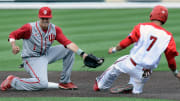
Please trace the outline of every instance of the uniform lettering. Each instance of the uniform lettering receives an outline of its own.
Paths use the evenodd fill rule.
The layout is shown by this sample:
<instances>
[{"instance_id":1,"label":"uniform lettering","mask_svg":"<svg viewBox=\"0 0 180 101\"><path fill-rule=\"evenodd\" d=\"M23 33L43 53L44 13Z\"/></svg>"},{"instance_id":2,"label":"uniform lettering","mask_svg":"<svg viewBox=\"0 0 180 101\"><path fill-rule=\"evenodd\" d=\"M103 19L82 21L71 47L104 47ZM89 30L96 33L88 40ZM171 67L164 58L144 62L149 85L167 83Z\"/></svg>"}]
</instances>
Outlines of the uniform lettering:
<instances>
[{"instance_id":1,"label":"uniform lettering","mask_svg":"<svg viewBox=\"0 0 180 101\"><path fill-rule=\"evenodd\" d=\"M150 50L156 41L157 39L157 37L153 36L152 37L151 35L150 40L154 40L152 42L147 49L147 51L151 51Z\"/></svg>"},{"instance_id":2,"label":"uniform lettering","mask_svg":"<svg viewBox=\"0 0 180 101\"><path fill-rule=\"evenodd\" d=\"M49 41L52 43L55 39L55 35L51 34L49 36Z\"/></svg>"}]
</instances>

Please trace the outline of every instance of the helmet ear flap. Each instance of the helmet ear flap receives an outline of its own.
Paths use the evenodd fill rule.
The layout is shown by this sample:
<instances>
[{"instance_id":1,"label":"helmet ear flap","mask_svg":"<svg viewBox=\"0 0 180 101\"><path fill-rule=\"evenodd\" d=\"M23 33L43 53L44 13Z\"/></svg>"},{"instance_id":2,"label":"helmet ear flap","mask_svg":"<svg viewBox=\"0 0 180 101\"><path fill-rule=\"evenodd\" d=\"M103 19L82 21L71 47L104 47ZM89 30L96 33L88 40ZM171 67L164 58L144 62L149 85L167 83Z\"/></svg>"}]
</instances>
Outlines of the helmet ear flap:
<instances>
[{"instance_id":1,"label":"helmet ear flap","mask_svg":"<svg viewBox=\"0 0 180 101\"><path fill-rule=\"evenodd\" d=\"M150 17L151 19L152 15L151 13L149 17Z\"/></svg>"}]
</instances>

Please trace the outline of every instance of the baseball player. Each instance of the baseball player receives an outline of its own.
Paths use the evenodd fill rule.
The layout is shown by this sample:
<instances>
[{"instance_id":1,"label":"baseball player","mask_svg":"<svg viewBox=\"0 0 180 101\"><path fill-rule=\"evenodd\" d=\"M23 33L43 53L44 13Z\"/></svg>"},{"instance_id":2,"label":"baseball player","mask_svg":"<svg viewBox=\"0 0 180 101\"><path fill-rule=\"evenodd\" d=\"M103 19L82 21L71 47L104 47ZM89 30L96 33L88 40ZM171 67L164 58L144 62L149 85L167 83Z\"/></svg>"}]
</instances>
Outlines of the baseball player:
<instances>
[{"instance_id":1,"label":"baseball player","mask_svg":"<svg viewBox=\"0 0 180 101\"><path fill-rule=\"evenodd\" d=\"M82 57L87 60L88 54L87 54L82 50L74 43L67 38L66 37L63 33L60 27L50 23L50 21L52 17L51 9L48 7L41 7L39 11L39 21L30 23L24 25L20 28L10 33L9 38L9 42L11 43L13 55L19 53L20 49L15 43L15 40L23 39L23 47L21 55L23 60L24 68L31 76L31 78L21 78L11 75L6 78L2 83L1 86L1 90L6 90L10 88L13 88L19 90L39 90L47 88L51 88L72 89L76 89L78 88L75 84L74 85L70 79L73 64L74 60L74 53L76 53ZM56 83L48 82L47 68L48 64L52 63L63 58L63 70L61 73L61 77L59 81L61 83ZM63 45L59 45L51 47L51 46L54 41L55 40L59 41L58 42L62 44ZM103 63L102 59L100 63ZM98 65L96 64L95 68ZM93 58L95 57L96 58L94 55Z\"/></svg>"},{"instance_id":2,"label":"baseball player","mask_svg":"<svg viewBox=\"0 0 180 101\"><path fill-rule=\"evenodd\" d=\"M139 94L143 92L143 87L149 78L152 71L154 69L158 66L162 53L166 53L165 54L168 64L169 67L176 77L180 79L180 72L176 69L176 65L175 56L178 56L178 53L176 49L176 45L173 37L172 34L163 28L162 25L165 24L168 17L168 9L163 6L159 5L154 7L154 8L150 14L150 18L151 22L144 23L140 23L134 27L134 28L130 34L115 47L109 49L108 53L111 54L124 49L134 43L134 47L131 50L129 55L126 55L121 57L113 64L100 76L96 78L94 86L94 91L98 91L110 88L115 79L122 73L126 73L130 75L130 79L128 84L123 87L118 86L110 90L111 93L128 93Z\"/></svg>"}]
</instances>

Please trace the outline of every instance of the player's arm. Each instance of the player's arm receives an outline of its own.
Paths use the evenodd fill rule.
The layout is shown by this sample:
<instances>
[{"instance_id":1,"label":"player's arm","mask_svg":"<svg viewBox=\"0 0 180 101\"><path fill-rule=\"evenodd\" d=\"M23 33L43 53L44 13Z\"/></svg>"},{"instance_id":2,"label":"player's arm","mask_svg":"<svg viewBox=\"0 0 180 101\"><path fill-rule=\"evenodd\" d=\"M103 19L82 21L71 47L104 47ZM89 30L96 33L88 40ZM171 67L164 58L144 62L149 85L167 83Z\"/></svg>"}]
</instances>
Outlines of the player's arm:
<instances>
[{"instance_id":1,"label":"player's arm","mask_svg":"<svg viewBox=\"0 0 180 101\"><path fill-rule=\"evenodd\" d=\"M74 43L72 42L65 36L60 28L56 26L56 40L60 43L62 44L69 49L76 53L82 57L83 57L83 59L88 55Z\"/></svg>"},{"instance_id":2,"label":"player's arm","mask_svg":"<svg viewBox=\"0 0 180 101\"><path fill-rule=\"evenodd\" d=\"M127 37L118 44L117 46L110 48L109 49L108 53L111 54L124 49L129 46L135 42L137 42L138 41L140 36L139 29L139 25L136 25L132 31L128 36L129 37Z\"/></svg>"},{"instance_id":3,"label":"player's arm","mask_svg":"<svg viewBox=\"0 0 180 101\"><path fill-rule=\"evenodd\" d=\"M73 42L67 45L68 50L69 49L76 53L82 57L83 57L84 60L85 58L87 55L87 54L74 43Z\"/></svg>"},{"instance_id":4,"label":"player's arm","mask_svg":"<svg viewBox=\"0 0 180 101\"><path fill-rule=\"evenodd\" d=\"M20 28L10 33L9 38L10 39L8 39L11 45L12 49L12 53L15 54L19 53L20 49L16 44L15 40L24 39L28 39L30 37L31 33L31 28L30 24L26 24L24 25Z\"/></svg>"},{"instance_id":5,"label":"player's arm","mask_svg":"<svg viewBox=\"0 0 180 101\"><path fill-rule=\"evenodd\" d=\"M165 54L168 64L168 66L176 77L180 79L180 74L177 69L176 67L176 63L175 56L178 56L179 53L176 51L176 47L175 42L173 38L173 36L170 41L166 50L165 49Z\"/></svg>"},{"instance_id":6,"label":"player's arm","mask_svg":"<svg viewBox=\"0 0 180 101\"><path fill-rule=\"evenodd\" d=\"M132 39L128 36L129 37L127 37L123 40L115 47L110 48L108 52L109 54L114 53L117 51L123 50L124 49L134 43Z\"/></svg>"},{"instance_id":7,"label":"player's arm","mask_svg":"<svg viewBox=\"0 0 180 101\"><path fill-rule=\"evenodd\" d=\"M176 63L175 56L172 55L167 53L166 51L165 54L165 55L168 62L168 65L171 70L176 77L180 79L180 71L179 73L176 67Z\"/></svg>"}]
</instances>

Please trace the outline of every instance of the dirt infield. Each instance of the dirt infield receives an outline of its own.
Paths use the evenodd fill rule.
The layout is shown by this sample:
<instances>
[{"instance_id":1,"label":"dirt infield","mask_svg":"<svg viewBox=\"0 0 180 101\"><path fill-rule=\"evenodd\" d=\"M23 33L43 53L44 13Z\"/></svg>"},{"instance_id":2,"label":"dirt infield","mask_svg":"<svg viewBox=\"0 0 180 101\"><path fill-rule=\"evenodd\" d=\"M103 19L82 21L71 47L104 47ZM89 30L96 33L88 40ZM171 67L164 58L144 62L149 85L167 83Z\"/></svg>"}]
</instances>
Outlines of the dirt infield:
<instances>
[{"instance_id":1,"label":"dirt infield","mask_svg":"<svg viewBox=\"0 0 180 101\"><path fill-rule=\"evenodd\" d=\"M127 94L111 94L107 91L99 92L94 92L92 89L94 81L96 76L101 74L103 72L85 72L87 71L82 72L78 72L74 71L76 72L72 72L72 81L80 88L77 90L73 90L75 91L68 90L52 89L40 91L17 91L12 89L7 91L0 91L0 97L130 97L147 98L164 99L177 100L179 101L180 99L180 81L175 78L172 74L171 72L155 72L153 73L151 78L145 85L144 89L144 93L139 95ZM29 77L29 75L24 72L0 72L0 78L1 76L0 82L1 82L7 77L5 76L12 74L21 77ZM128 81L128 76L124 74L121 74L118 79L114 82L113 86L118 85L123 85L127 83ZM58 72L50 72L48 73L49 77L49 81L54 82L58 82L59 77L60 73Z\"/></svg>"}]
</instances>

